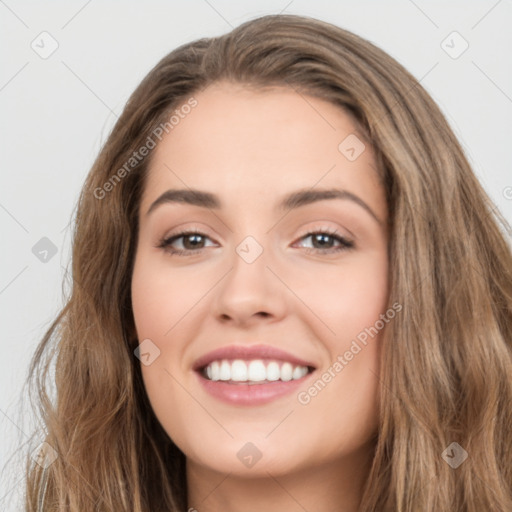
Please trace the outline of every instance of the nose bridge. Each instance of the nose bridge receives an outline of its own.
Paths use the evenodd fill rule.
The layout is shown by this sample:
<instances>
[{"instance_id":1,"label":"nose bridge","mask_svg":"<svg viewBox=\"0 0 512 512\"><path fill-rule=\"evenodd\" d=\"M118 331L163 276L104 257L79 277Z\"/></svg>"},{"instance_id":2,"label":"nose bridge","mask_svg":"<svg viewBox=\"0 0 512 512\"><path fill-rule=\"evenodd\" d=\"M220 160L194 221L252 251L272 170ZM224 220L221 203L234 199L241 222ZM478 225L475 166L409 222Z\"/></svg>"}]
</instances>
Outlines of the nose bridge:
<instances>
[{"instance_id":1,"label":"nose bridge","mask_svg":"<svg viewBox=\"0 0 512 512\"><path fill-rule=\"evenodd\" d=\"M217 315L228 316L237 321L243 321L255 314L262 313L277 317L284 315L286 298L284 295L285 291L282 284L268 267L272 267L272 249L268 247L269 237L264 236L264 231L259 231L257 235L246 235L235 247L235 253L231 261L231 269L221 283L217 293L215 311Z\"/></svg>"},{"instance_id":2,"label":"nose bridge","mask_svg":"<svg viewBox=\"0 0 512 512\"><path fill-rule=\"evenodd\" d=\"M261 258L261 257L264 252L268 254L268 241L268 237L265 237L265 240L261 242L256 238L252 235L248 235L237 245L235 251L241 260L243 260L247 265L251 265L259 259L267 260L267 257ZM267 246L267 250L266 252L263 246L263 242ZM261 240L261 234L257 237Z\"/></svg>"},{"instance_id":3,"label":"nose bridge","mask_svg":"<svg viewBox=\"0 0 512 512\"><path fill-rule=\"evenodd\" d=\"M268 294L269 290L273 286L269 282L270 273L267 267L270 263L271 248L269 248L267 239L263 240L261 235L247 235L235 246L235 254L232 260L232 270L228 276L231 285L241 297L254 298Z\"/></svg>"},{"instance_id":4,"label":"nose bridge","mask_svg":"<svg viewBox=\"0 0 512 512\"><path fill-rule=\"evenodd\" d=\"M260 200L256 200L253 198L246 205L238 204L238 217L232 235L236 245L234 245L235 253L233 262L237 267L252 266L257 263L256 267L261 272L266 270L263 261L269 263L269 259L272 249L269 244L272 237L273 232L269 230L269 221L264 214L263 207ZM251 270L248 274L252 274Z\"/></svg>"}]
</instances>

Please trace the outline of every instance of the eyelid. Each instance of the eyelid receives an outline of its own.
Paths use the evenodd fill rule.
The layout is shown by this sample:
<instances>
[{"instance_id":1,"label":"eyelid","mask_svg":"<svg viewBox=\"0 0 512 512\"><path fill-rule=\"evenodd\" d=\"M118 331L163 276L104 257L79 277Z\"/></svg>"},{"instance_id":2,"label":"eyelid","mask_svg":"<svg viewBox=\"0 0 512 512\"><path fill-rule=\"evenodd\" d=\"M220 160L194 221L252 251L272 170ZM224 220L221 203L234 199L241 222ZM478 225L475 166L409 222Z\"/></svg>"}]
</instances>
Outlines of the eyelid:
<instances>
[{"instance_id":1,"label":"eyelid","mask_svg":"<svg viewBox=\"0 0 512 512\"><path fill-rule=\"evenodd\" d=\"M178 226L167 234L160 238L163 240L167 240L174 237L181 235L190 234L196 234L205 236L215 241L215 237L210 234L210 230L208 228L195 226L189 227L184 227Z\"/></svg>"}]
</instances>

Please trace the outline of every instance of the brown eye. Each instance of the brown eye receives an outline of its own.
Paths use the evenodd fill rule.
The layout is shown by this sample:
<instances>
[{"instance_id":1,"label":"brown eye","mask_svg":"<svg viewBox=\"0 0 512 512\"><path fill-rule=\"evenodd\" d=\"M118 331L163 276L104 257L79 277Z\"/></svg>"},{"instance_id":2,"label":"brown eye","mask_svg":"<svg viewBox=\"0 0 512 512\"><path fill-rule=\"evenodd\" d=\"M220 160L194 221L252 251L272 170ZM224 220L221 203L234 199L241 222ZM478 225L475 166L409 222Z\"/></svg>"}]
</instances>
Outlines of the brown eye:
<instances>
[{"instance_id":1,"label":"brown eye","mask_svg":"<svg viewBox=\"0 0 512 512\"><path fill-rule=\"evenodd\" d=\"M300 239L302 240L311 239L313 247L305 247L306 252L321 253L332 253L350 249L354 247L354 243L335 232L331 232L327 229L322 231L317 231L308 233ZM339 244L336 246L333 244Z\"/></svg>"},{"instance_id":2,"label":"brown eye","mask_svg":"<svg viewBox=\"0 0 512 512\"><path fill-rule=\"evenodd\" d=\"M210 238L203 233L192 231L186 231L171 236L160 241L158 247L163 249L173 254L183 255L191 253L193 254L205 248L205 241ZM182 248L175 246L176 242L181 241Z\"/></svg>"},{"instance_id":3,"label":"brown eye","mask_svg":"<svg viewBox=\"0 0 512 512\"><path fill-rule=\"evenodd\" d=\"M198 248L202 248L202 244L204 244L204 238L202 235L194 233L195 234L190 234L182 236L183 240L183 244L186 249L188 249L193 250Z\"/></svg>"}]
</instances>

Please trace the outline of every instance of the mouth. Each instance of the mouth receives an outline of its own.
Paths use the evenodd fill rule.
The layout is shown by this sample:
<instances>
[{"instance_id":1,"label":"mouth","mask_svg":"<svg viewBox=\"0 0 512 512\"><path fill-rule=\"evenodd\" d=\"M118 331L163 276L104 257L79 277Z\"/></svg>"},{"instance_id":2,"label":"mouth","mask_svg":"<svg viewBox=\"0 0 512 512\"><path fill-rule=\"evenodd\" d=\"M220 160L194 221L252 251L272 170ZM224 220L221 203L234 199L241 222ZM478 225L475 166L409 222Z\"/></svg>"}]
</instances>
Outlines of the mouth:
<instances>
[{"instance_id":1,"label":"mouth","mask_svg":"<svg viewBox=\"0 0 512 512\"><path fill-rule=\"evenodd\" d=\"M265 404L290 394L306 383L315 372L316 368L314 364L271 346L263 345L242 346L230 346L215 350L198 359L192 368L204 390L213 397L231 405L253 406Z\"/></svg>"}]
</instances>

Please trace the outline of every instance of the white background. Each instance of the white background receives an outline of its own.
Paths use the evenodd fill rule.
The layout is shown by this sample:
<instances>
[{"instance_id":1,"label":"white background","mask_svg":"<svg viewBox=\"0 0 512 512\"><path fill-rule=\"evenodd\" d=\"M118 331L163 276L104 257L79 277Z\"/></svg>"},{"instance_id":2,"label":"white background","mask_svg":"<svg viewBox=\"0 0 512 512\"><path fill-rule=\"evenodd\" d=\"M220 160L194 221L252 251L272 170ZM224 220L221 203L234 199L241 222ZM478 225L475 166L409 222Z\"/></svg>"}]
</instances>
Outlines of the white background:
<instances>
[{"instance_id":1,"label":"white background","mask_svg":"<svg viewBox=\"0 0 512 512\"><path fill-rule=\"evenodd\" d=\"M0 218L3 242L0 287L3 332L0 365L0 510L21 510L23 476L16 450L27 442L32 427L20 395L30 357L43 334L62 305L62 282L70 251L70 223L80 188L94 159L130 93L160 58L182 43L202 37L219 35L254 17L274 13L306 14L336 24L370 40L405 66L421 83L438 103L461 142L478 178L508 221L512 223L512 153L511 148L512 92L511 52L512 48L512 4L510 0L432 2L406 0L394 2L297 0L237 2L227 0L157 1L27 1L1 0L0 5L0 39L3 50L1 54L0 87L2 186L0 190ZM455 30L469 43L469 48L455 60L446 53L440 43ZM30 47L45 30L59 43L56 51L45 60ZM45 264L35 257L31 248L43 237L47 237L58 247L58 253ZM454 39L454 47L460 49L461 40Z\"/></svg>"}]
</instances>

